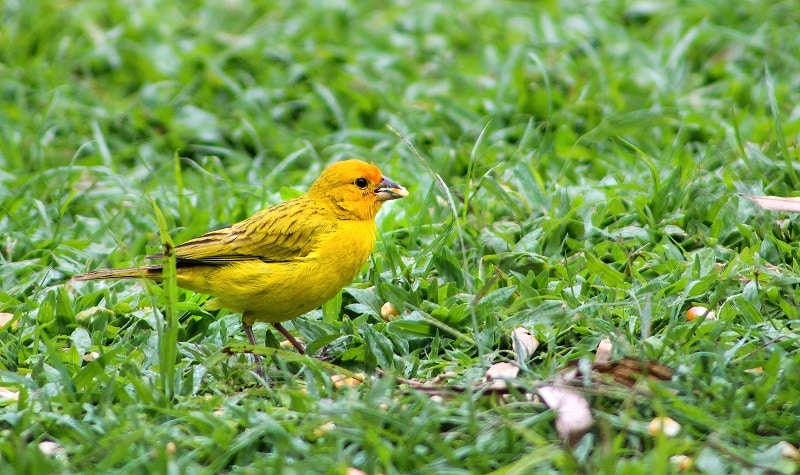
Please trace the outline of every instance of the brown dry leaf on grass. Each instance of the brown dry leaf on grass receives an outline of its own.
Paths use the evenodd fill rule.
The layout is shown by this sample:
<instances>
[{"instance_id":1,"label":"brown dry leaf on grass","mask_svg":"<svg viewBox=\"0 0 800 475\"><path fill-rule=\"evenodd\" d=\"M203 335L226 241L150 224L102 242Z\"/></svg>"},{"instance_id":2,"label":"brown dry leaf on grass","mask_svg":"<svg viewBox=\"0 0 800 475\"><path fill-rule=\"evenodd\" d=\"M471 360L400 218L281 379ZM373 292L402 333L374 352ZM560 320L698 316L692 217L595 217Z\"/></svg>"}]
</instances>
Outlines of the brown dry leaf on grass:
<instances>
[{"instance_id":1,"label":"brown dry leaf on grass","mask_svg":"<svg viewBox=\"0 0 800 475\"><path fill-rule=\"evenodd\" d=\"M668 367L652 361L627 358L609 362L613 349L611 341L607 339L599 343L595 363L584 365L577 361L568 364L549 383L528 381L519 378L520 366L512 362L496 362L488 368L482 381L471 386L440 384L456 374L449 374L427 382L397 378L398 382L418 391L422 391L441 401L454 393L471 392L498 395L500 403L523 396L526 401L534 400L534 393L556 414L555 425L559 436L572 447L593 427L593 417L589 403L582 391L599 392L615 383L631 388L642 379L671 380L673 371ZM538 342L526 328L518 327L513 330L511 336L513 352L523 366L538 346ZM588 387L586 381L592 381Z\"/></svg>"},{"instance_id":2,"label":"brown dry leaf on grass","mask_svg":"<svg viewBox=\"0 0 800 475\"><path fill-rule=\"evenodd\" d=\"M520 370L519 367L511 363L505 362L500 362L492 365L486 372L484 381L489 381L498 379L503 380L507 380L516 378Z\"/></svg>"},{"instance_id":3,"label":"brown dry leaf on grass","mask_svg":"<svg viewBox=\"0 0 800 475\"><path fill-rule=\"evenodd\" d=\"M555 426L559 436L571 446L575 445L591 428L593 424L593 418L589 403L583 395L573 390L557 386L544 386L538 388L536 392L539 396L556 414Z\"/></svg>"},{"instance_id":4,"label":"brown dry leaf on grass","mask_svg":"<svg viewBox=\"0 0 800 475\"><path fill-rule=\"evenodd\" d=\"M613 349L613 345L610 339L606 338L601 341L598 345L595 355L595 363L606 363L611 361Z\"/></svg>"},{"instance_id":5,"label":"brown dry leaf on grass","mask_svg":"<svg viewBox=\"0 0 800 475\"><path fill-rule=\"evenodd\" d=\"M598 362L594 363L589 366L592 372L591 376L600 375L608 376L616 382L624 385L628 387L633 387L641 378L646 378L664 381L672 380L673 370L666 366L656 362L648 360L642 360L626 357L619 360L611 362ZM575 372L575 379L580 380L584 375L578 361L568 363L567 368L574 368ZM593 377L592 380L599 379Z\"/></svg>"},{"instance_id":6,"label":"brown dry leaf on grass","mask_svg":"<svg viewBox=\"0 0 800 475\"><path fill-rule=\"evenodd\" d=\"M5 327L14 319L14 314L12 313L0 312L0 329L1 329ZM12 327L16 326L16 321L12 326Z\"/></svg>"},{"instance_id":7,"label":"brown dry leaf on grass","mask_svg":"<svg viewBox=\"0 0 800 475\"><path fill-rule=\"evenodd\" d=\"M538 340L532 335L531 331L524 327L517 327L512 331L511 338L512 349L518 358L523 361L528 361L535 352L539 345Z\"/></svg>"},{"instance_id":8,"label":"brown dry leaf on grass","mask_svg":"<svg viewBox=\"0 0 800 475\"><path fill-rule=\"evenodd\" d=\"M19 399L19 392L15 391L12 390L5 387L0 387L0 399L15 401Z\"/></svg>"},{"instance_id":9,"label":"brown dry leaf on grass","mask_svg":"<svg viewBox=\"0 0 800 475\"><path fill-rule=\"evenodd\" d=\"M788 197L768 196L764 196L742 195L744 196L763 208L774 211L789 212L800 212L800 197Z\"/></svg>"},{"instance_id":10,"label":"brown dry leaf on grass","mask_svg":"<svg viewBox=\"0 0 800 475\"><path fill-rule=\"evenodd\" d=\"M500 362L492 365L486 372L483 381L489 384L488 388L494 390L503 390L507 388L507 381L516 378L521 368L511 363L505 362Z\"/></svg>"}]
</instances>

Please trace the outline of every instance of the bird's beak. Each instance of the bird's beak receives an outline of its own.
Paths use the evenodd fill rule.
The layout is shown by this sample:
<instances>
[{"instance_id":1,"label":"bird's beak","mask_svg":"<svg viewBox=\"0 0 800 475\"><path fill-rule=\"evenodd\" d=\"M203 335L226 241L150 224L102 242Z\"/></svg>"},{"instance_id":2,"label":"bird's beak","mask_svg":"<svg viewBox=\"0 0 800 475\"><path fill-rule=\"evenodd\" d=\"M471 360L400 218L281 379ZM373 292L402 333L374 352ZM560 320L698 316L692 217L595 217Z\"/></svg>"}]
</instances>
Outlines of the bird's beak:
<instances>
[{"instance_id":1,"label":"bird's beak","mask_svg":"<svg viewBox=\"0 0 800 475\"><path fill-rule=\"evenodd\" d=\"M378 187L375 191L378 201L387 201L402 198L408 195L408 191L403 187L385 176L384 175Z\"/></svg>"}]
</instances>

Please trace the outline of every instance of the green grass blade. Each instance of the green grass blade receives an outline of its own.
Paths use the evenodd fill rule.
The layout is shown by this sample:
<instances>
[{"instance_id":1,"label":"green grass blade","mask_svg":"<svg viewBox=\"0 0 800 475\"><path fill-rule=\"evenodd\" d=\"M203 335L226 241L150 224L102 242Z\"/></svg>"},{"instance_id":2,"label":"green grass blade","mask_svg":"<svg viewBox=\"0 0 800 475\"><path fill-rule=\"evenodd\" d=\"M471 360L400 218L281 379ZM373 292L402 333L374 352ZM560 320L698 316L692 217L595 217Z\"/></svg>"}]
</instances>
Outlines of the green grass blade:
<instances>
[{"instance_id":1,"label":"green grass blade","mask_svg":"<svg viewBox=\"0 0 800 475\"><path fill-rule=\"evenodd\" d=\"M163 270L164 306L163 317L159 322L159 361L161 390L171 399L176 394L176 371L177 343L179 326L178 313L176 307L178 300L178 292L174 244L169 233L169 227L162 211L153 198L152 206L163 248L162 266Z\"/></svg>"}]
</instances>

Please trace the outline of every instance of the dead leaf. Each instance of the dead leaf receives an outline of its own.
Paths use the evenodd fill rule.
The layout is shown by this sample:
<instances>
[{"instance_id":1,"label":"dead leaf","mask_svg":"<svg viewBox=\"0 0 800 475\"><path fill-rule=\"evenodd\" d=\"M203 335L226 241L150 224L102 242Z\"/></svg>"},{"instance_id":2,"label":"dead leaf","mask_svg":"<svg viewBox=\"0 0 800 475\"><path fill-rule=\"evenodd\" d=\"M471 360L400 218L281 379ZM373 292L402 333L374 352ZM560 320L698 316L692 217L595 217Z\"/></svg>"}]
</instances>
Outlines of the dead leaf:
<instances>
[{"instance_id":1,"label":"dead leaf","mask_svg":"<svg viewBox=\"0 0 800 475\"><path fill-rule=\"evenodd\" d=\"M57 443L53 441L46 440L39 443L38 447L40 451L43 455L53 457L58 456L64 453L65 451L64 447Z\"/></svg>"},{"instance_id":2,"label":"dead leaf","mask_svg":"<svg viewBox=\"0 0 800 475\"><path fill-rule=\"evenodd\" d=\"M512 331L511 340L512 348L515 354L522 361L527 361L531 357L538 347L539 343L538 341L527 328L521 327L517 327Z\"/></svg>"},{"instance_id":3,"label":"dead leaf","mask_svg":"<svg viewBox=\"0 0 800 475\"><path fill-rule=\"evenodd\" d=\"M769 210L787 212L800 212L800 197L794 197L762 196L743 195L761 207Z\"/></svg>"},{"instance_id":4,"label":"dead leaf","mask_svg":"<svg viewBox=\"0 0 800 475\"><path fill-rule=\"evenodd\" d=\"M2 312L0 312L0 329L4 328L7 325L14 319L14 314L10 313ZM16 321L13 325L12 323L12 328L16 326Z\"/></svg>"},{"instance_id":5,"label":"dead leaf","mask_svg":"<svg viewBox=\"0 0 800 475\"><path fill-rule=\"evenodd\" d=\"M800 461L800 450L796 447L790 443L786 441L781 441L776 444L780 446L780 453L782 457L796 461Z\"/></svg>"},{"instance_id":6,"label":"dead leaf","mask_svg":"<svg viewBox=\"0 0 800 475\"><path fill-rule=\"evenodd\" d=\"M574 446L580 439L584 435L591 429L593 421L592 415L588 401L580 393L564 388L553 386L544 386L537 389L538 394L548 407L556 412L556 429L560 437L567 442L570 446Z\"/></svg>"},{"instance_id":7,"label":"dead leaf","mask_svg":"<svg viewBox=\"0 0 800 475\"><path fill-rule=\"evenodd\" d=\"M606 338L601 341L598 345L595 356L595 363L606 363L610 361L612 357L613 345L610 339Z\"/></svg>"},{"instance_id":8,"label":"dead leaf","mask_svg":"<svg viewBox=\"0 0 800 475\"><path fill-rule=\"evenodd\" d=\"M673 371L671 368L656 362L626 357L616 361L604 363L594 363L590 365L591 371L601 374L609 375L616 382L632 388L637 381L645 377L658 380L668 381L672 379ZM573 368L577 370L575 374L574 379L582 377L581 368L576 360L568 364L567 368Z\"/></svg>"},{"instance_id":9,"label":"dead leaf","mask_svg":"<svg viewBox=\"0 0 800 475\"><path fill-rule=\"evenodd\" d=\"M519 372L519 367L513 364L506 362L500 362L492 365L486 372L485 377L485 381L488 381L496 379L503 379L503 380L516 378Z\"/></svg>"},{"instance_id":10,"label":"dead leaf","mask_svg":"<svg viewBox=\"0 0 800 475\"><path fill-rule=\"evenodd\" d=\"M0 399L13 400L18 400L19 398L19 393L16 391L14 391L4 387L0 387Z\"/></svg>"},{"instance_id":11,"label":"dead leaf","mask_svg":"<svg viewBox=\"0 0 800 475\"><path fill-rule=\"evenodd\" d=\"M490 383L487 389L495 391L501 391L507 389L507 380L516 378L519 372L519 367L513 364L506 362L500 362L492 365L486 372L484 380L485 382Z\"/></svg>"}]
</instances>

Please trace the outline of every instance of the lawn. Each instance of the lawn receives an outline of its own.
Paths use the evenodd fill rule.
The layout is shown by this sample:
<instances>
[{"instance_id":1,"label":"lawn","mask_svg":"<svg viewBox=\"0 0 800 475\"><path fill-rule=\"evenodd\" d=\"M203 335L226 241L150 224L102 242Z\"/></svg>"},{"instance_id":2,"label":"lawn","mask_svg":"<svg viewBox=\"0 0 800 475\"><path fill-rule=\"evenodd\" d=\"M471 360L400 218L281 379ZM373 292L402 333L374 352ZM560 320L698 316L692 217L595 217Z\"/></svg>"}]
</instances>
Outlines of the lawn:
<instances>
[{"instance_id":1,"label":"lawn","mask_svg":"<svg viewBox=\"0 0 800 475\"><path fill-rule=\"evenodd\" d=\"M562 1L326 2L9 0L0 5L0 473L448 473L530 474L793 473L799 472L800 382L800 226L797 215L763 210L744 195L793 196L800 187L800 13L794 1ZM327 164L353 156L373 162L411 194L384 206L378 218L378 245L360 275L332 303L286 324L319 358L300 356L267 324L255 325L258 347L247 346L239 314L203 308L207 296L138 280L70 283L69 277L100 268L140 265L169 238L176 244L303 193ZM584 436L566 443L557 412L536 395L541 387L563 385L570 367L582 370L568 385L591 406L592 426ZM611 343L611 360L668 366L673 376L661 381L648 371L635 371L633 388L590 367L603 340ZM487 368L511 361L520 371L502 387L486 381ZM666 416L681 425L676 434L650 433L649 423ZM523 327L540 343L529 355L511 335ZM258 378L249 350L266 355L268 386ZM692 306L705 306L717 317L686 319Z\"/></svg>"}]
</instances>

